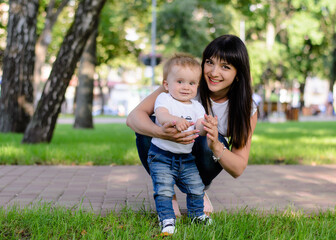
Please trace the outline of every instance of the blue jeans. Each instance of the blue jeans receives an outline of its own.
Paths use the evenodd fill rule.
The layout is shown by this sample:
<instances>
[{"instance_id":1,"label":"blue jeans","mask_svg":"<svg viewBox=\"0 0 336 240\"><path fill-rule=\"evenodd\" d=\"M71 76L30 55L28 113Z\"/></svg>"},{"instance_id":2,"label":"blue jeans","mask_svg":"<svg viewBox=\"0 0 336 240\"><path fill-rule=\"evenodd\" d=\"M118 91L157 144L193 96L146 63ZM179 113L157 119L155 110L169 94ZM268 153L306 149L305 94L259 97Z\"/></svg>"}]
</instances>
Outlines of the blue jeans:
<instances>
[{"instance_id":1,"label":"blue jeans","mask_svg":"<svg viewBox=\"0 0 336 240\"><path fill-rule=\"evenodd\" d=\"M218 162L214 162L212 158L213 154L211 150L207 145L206 136L199 136L195 141L193 148L192 153L195 157L195 161L201 177L203 182L206 187L210 185L213 179L221 172L223 168L221 166ZM138 152L139 157L146 171L150 174L150 172L147 161L148 156L148 152L151 145L151 137L143 135L136 133L136 144ZM224 143L227 148L229 147L227 142L223 136L219 134L218 139L223 143ZM154 121L154 117L151 117L153 121Z\"/></svg>"},{"instance_id":2,"label":"blue jeans","mask_svg":"<svg viewBox=\"0 0 336 240\"><path fill-rule=\"evenodd\" d=\"M204 214L203 210L204 206L203 198L204 194L204 187L194 160L196 159L191 153L187 154L176 154L163 150L152 144L149 150L148 157L148 164L152 178L155 203L158 214L161 221L165 219L174 218L175 220L175 216L172 204L172 198L175 193L174 190L175 183L182 192L187 194L187 201L188 217L196 217Z\"/></svg>"}]
</instances>

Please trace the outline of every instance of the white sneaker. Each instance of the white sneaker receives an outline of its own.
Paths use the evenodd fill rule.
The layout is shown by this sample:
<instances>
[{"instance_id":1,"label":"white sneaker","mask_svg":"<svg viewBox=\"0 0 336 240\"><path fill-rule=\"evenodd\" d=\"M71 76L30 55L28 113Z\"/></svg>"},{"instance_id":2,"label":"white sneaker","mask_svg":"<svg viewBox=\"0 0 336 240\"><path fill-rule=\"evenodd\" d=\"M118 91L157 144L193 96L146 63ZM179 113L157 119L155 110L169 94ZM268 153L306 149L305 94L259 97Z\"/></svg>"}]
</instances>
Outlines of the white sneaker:
<instances>
[{"instance_id":1,"label":"white sneaker","mask_svg":"<svg viewBox=\"0 0 336 240\"><path fill-rule=\"evenodd\" d=\"M193 218L192 223L198 224L211 225L212 223L212 219L208 216L205 214L202 215L197 217L195 217Z\"/></svg>"},{"instance_id":2,"label":"white sneaker","mask_svg":"<svg viewBox=\"0 0 336 240\"><path fill-rule=\"evenodd\" d=\"M160 224L162 228L161 232L163 233L174 234L175 230L175 222L176 220L172 218L170 219L164 219Z\"/></svg>"}]
</instances>

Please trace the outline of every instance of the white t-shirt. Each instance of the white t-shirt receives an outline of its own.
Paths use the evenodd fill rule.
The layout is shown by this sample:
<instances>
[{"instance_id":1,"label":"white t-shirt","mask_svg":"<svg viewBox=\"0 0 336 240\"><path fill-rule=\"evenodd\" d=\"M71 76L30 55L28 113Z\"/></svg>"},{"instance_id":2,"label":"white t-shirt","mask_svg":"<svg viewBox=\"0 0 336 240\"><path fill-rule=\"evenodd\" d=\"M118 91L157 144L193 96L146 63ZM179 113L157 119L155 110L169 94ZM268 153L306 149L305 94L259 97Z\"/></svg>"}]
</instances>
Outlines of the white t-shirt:
<instances>
[{"instance_id":1,"label":"white t-shirt","mask_svg":"<svg viewBox=\"0 0 336 240\"><path fill-rule=\"evenodd\" d=\"M225 137L227 137L228 119L228 110L229 112L228 105L229 101L227 99L225 102L219 103L214 102L210 97L210 101L211 100L213 114L218 117L218 132ZM253 104L252 103L251 117L257 110L257 106L252 100ZM199 94L194 98L200 102L201 101L200 98Z\"/></svg>"},{"instance_id":2,"label":"white t-shirt","mask_svg":"<svg viewBox=\"0 0 336 240\"><path fill-rule=\"evenodd\" d=\"M222 135L226 137L227 136L228 120L228 102L230 101L226 100L225 102L221 103L217 103L211 100L211 98L210 98L212 106L212 110L214 114L214 115L218 117L218 132Z\"/></svg>"},{"instance_id":3,"label":"white t-shirt","mask_svg":"<svg viewBox=\"0 0 336 240\"><path fill-rule=\"evenodd\" d=\"M205 111L203 107L199 102L195 100L191 100L191 104L182 103L176 100L168 93L162 93L156 98L155 104L154 111L159 107L163 107L168 109L169 113L175 116L181 117L193 122L196 123L197 120L204 117ZM188 145L177 143L170 141L162 139L156 138L152 138L152 143L161 149L171 152L176 153L191 153L193 144L188 144ZM191 126L188 130L193 130L195 126ZM161 124L156 120L156 124L161 126Z\"/></svg>"},{"instance_id":4,"label":"white t-shirt","mask_svg":"<svg viewBox=\"0 0 336 240\"><path fill-rule=\"evenodd\" d=\"M218 117L218 132L225 137L227 137L228 119L228 110L229 112L228 105L229 101L227 99L225 102L221 103L217 103L212 100L210 98L214 115ZM257 107L255 103L253 101L251 112L251 117L257 111Z\"/></svg>"}]
</instances>

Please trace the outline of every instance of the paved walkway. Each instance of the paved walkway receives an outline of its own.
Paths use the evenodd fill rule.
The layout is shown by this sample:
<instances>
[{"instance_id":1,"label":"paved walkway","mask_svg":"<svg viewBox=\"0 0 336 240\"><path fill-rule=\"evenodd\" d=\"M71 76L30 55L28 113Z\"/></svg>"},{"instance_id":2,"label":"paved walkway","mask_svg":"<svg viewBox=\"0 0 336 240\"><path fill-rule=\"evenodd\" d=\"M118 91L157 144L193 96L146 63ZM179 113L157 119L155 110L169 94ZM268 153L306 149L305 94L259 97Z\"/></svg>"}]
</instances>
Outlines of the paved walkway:
<instances>
[{"instance_id":1,"label":"paved walkway","mask_svg":"<svg viewBox=\"0 0 336 240\"><path fill-rule=\"evenodd\" d=\"M104 214L111 210L119 210L126 205L136 210L147 209L154 210L153 194L151 180L142 166L96 166L92 167L82 166L0 166L0 205L5 207L15 204L25 206L38 201L49 202L68 207L72 207L81 204L83 208L91 209L97 213ZM224 172L215 179L211 187L207 192L213 204L215 211L228 210L236 210L242 208L265 210L265 211L277 209L282 210L290 206L295 209L300 209L307 212L330 209L335 210L336 202L336 165L316 166L301 166L295 165L291 166L273 165L249 165L241 177L234 179ZM185 196L177 189L177 195L182 211L185 211Z\"/></svg>"}]
</instances>

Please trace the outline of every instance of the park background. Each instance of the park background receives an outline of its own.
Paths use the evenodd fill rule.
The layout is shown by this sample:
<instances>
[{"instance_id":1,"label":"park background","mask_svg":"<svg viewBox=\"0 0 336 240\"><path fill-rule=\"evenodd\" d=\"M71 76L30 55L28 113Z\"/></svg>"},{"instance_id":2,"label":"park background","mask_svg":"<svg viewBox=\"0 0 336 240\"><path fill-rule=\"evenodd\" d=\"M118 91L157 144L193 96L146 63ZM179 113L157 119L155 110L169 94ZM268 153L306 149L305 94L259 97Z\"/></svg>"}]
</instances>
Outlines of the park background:
<instances>
[{"instance_id":1,"label":"park background","mask_svg":"<svg viewBox=\"0 0 336 240\"><path fill-rule=\"evenodd\" d=\"M254 92L262 98L259 103L260 117L253 138L249 164L292 164L319 165L336 164L335 78L336 74L336 2L331 0L257 1L252 0L236 1L169 0L165 1L59 0L15 0L7 1L1 0L0 5L0 61L1 91L0 114L0 164L12 165L121 165L140 164L136 151L134 134L124 123L125 117L139 102L161 83L162 62L174 52L188 52L201 59L202 51L211 40L223 34L234 34L240 36L247 46L250 56ZM3 223L0 232L0 236L62 236L66 238L73 236L87 237L95 234L109 236L111 229L129 237L149 235L145 228L150 229L149 238L155 238L157 231L152 223L155 218L148 213L138 215L128 212L118 215L102 218L77 212L73 216L64 210L54 210L44 206L32 212L22 213L16 209L7 211L1 210L0 219ZM237 215L225 212L217 216L218 222L225 222L227 227L218 227L218 231L229 239L263 237L267 239L296 237L305 239L328 238L335 236L335 214L330 212L307 218L299 213L267 215L257 213L250 215L242 210ZM184 231L190 231L198 237L211 233L190 229L186 226ZM237 224L243 227L254 230L236 231ZM70 229L59 223L60 218L67 224L72 225ZM42 231L37 226L44 226L46 232ZM119 222L115 226L108 221ZM91 225L96 231L89 231Z\"/></svg>"},{"instance_id":2,"label":"park background","mask_svg":"<svg viewBox=\"0 0 336 240\"><path fill-rule=\"evenodd\" d=\"M87 12L80 11L79 2L67 0L33 1L25 5L19 1L13 1L12 16L10 11L8 1L2 1L0 8L0 58L2 81L1 120L0 131L5 132L24 132L28 123L32 119L24 138L28 142L50 142L59 113L75 114L75 127L82 128L93 127L92 115L107 114L125 116L162 81L162 62L174 52L188 52L201 59L202 51L211 40L222 34L236 34L246 43L250 56L254 91L259 107L261 120L272 121L298 120L299 116L323 115L332 117L335 113L334 107L336 66L336 34L335 27L336 3L326 0L317 2L312 0L280 1L203 1L199 0L171 1L97 1L100 5L95 5ZM40 125L45 125L40 132L44 132L47 137L37 137L32 134ZM84 19L91 18L91 25L86 27ZM18 63L23 70L14 70ZM74 21L77 12L78 21ZM71 37L76 37L78 41L74 41ZM49 111L43 111L48 105Z\"/></svg>"},{"instance_id":3,"label":"park background","mask_svg":"<svg viewBox=\"0 0 336 240\"><path fill-rule=\"evenodd\" d=\"M105 115L124 118L135 106L162 82L162 62L174 52L188 52L201 59L203 48L215 37L224 34L235 34L241 37L249 50L255 100L259 106L259 122L256 133L265 126L282 130L283 137L258 143L258 134L254 136L250 163L267 163L280 159L286 163L332 163L336 160L332 147L336 139L328 138L329 145L314 152L302 150L297 145L306 146L306 140L293 144L287 141L286 156L281 149L268 153L258 154L253 151L268 143L278 146L274 141L281 141L285 145L284 139L301 134L303 138L311 136L308 147L318 148L321 139L314 140L314 133L305 133L303 124L291 132L287 125L273 126L266 123L300 122L310 120L335 120L335 109L336 35L335 27L336 5L333 1L223 1L205 1L187 0L182 2L174 1L96 1L92 2L63 0L45 1L3 1L0 6L0 60L2 72L0 113L0 131L4 133L22 133L13 137L13 144L22 149L34 149L28 143L51 143L59 118L73 118L72 125L74 129L95 129L90 134L88 142L97 132L93 120ZM25 154L13 148L2 154L2 162L51 163L44 156L55 159L47 150L42 151L42 156L34 157L37 153ZM95 164L123 162L112 157L102 160L90 160L88 155L85 160L72 159L77 163L86 161ZM124 159L124 163L139 162L135 150L125 155L136 160ZM108 149L111 157L116 142L109 138L111 145ZM61 154L56 163L72 161ZM320 136L327 136L322 129ZM324 124L324 129L333 128ZM113 134L107 129L105 133Z\"/></svg>"}]
</instances>

